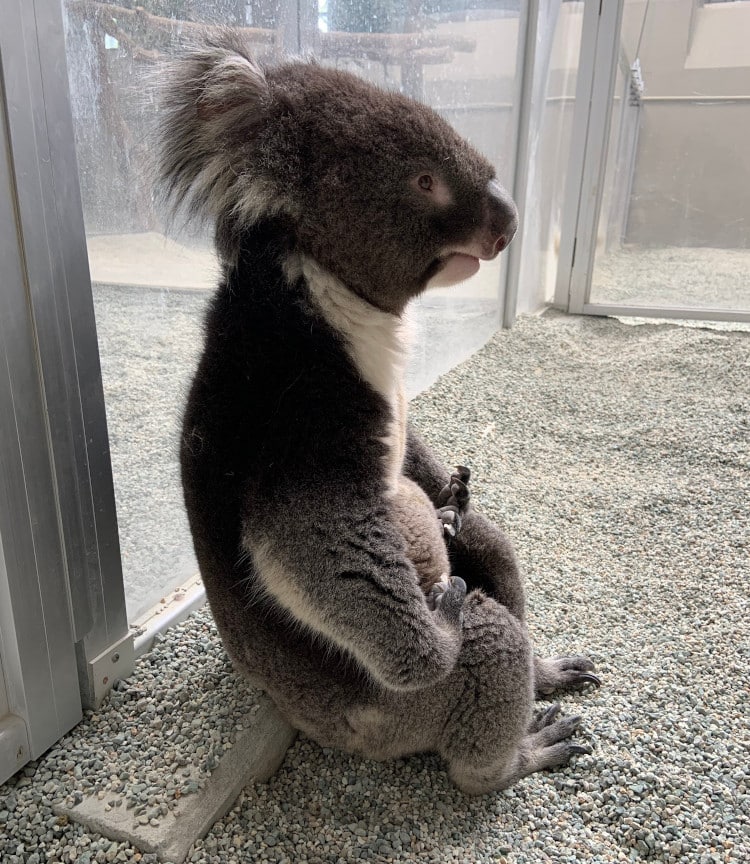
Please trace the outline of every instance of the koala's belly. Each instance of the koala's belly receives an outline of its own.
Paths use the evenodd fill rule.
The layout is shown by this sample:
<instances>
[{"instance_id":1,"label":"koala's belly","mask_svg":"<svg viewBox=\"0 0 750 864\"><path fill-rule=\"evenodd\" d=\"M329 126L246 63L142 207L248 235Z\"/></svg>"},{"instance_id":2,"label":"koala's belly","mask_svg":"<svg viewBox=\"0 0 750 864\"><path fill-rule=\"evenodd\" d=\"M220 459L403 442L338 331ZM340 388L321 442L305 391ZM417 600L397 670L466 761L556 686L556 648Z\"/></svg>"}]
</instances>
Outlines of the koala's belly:
<instances>
[{"instance_id":1,"label":"koala's belly","mask_svg":"<svg viewBox=\"0 0 750 864\"><path fill-rule=\"evenodd\" d=\"M441 524L437 517L436 509L423 490L411 480L402 475L398 480L397 492L392 502L397 523L406 542L408 556L416 568L421 588L427 593L434 584L447 578L450 567Z\"/></svg>"}]
</instances>

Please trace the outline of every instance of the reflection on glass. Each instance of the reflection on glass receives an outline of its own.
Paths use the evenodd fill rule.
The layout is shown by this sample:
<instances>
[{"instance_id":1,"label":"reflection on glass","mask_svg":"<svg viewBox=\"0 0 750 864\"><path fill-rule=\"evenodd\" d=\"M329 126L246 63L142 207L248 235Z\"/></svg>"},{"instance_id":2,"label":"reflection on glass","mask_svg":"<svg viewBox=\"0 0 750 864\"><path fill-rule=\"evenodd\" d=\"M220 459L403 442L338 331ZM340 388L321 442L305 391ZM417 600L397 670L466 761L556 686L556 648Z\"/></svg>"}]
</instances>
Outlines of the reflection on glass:
<instances>
[{"instance_id":1,"label":"reflection on glass","mask_svg":"<svg viewBox=\"0 0 750 864\"><path fill-rule=\"evenodd\" d=\"M170 232L170 240L155 205L148 167L148 131L155 109L146 81L160 62L209 26L239 26L258 58L272 62L284 54L310 50L323 60L429 102L497 165L499 178L509 186L512 180L512 115L520 0L367 0L358 3L345 0L254 0L245 3L234 0L65 0L67 52L82 194L102 360L128 609L131 620L196 572L182 502L177 465L179 417L199 348L202 310L216 282L216 264L209 237ZM414 394L483 343L499 324L500 261L491 263L467 285L430 294L417 303L414 313L416 342L408 389Z\"/></svg>"},{"instance_id":2,"label":"reflection on glass","mask_svg":"<svg viewBox=\"0 0 750 864\"><path fill-rule=\"evenodd\" d=\"M519 313L534 311L553 299L557 276L565 182L570 151L584 6L582 0L550 5L557 13L540 16L537 34L537 55L540 66L534 80L535 90L531 99L529 185L527 210L523 226L523 253L519 275Z\"/></svg>"},{"instance_id":3,"label":"reflection on glass","mask_svg":"<svg viewBox=\"0 0 750 864\"><path fill-rule=\"evenodd\" d=\"M336 0L318 0L318 30L302 48L312 48L328 64L353 71L382 86L395 89L431 105L496 166L501 183L512 186L514 127L513 106L520 17L520 0ZM461 286L428 292L410 309L417 333L417 344L408 373L408 391L413 395L481 346L498 327L501 284L505 255L497 261L483 265L479 273Z\"/></svg>"},{"instance_id":4,"label":"reflection on glass","mask_svg":"<svg viewBox=\"0 0 750 864\"><path fill-rule=\"evenodd\" d=\"M69 78L109 429L128 614L132 621L197 571L183 508L178 465L179 417L199 348L203 308L216 283L216 265L209 237L180 235L166 240L165 227L154 205L148 158L148 131L155 109L144 82L160 62L207 25L242 26L259 57L272 58L282 53L282 35L277 27L283 12L280 0L247 3L234 0L147 0L112 2L68 0L64 3Z\"/></svg>"},{"instance_id":5,"label":"reflection on glass","mask_svg":"<svg viewBox=\"0 0 750 864\"><path fill-rule=\"evenodd\" d=\"M591 301L632 305L736 309L750 309L750 224L748 220L747 190L750 186L750 61L745 34L750 33L750 3L696 5L689 0L672 3L625 3L621 59L613 109L604 199L599 222Z\"/></svg>"}]
</instances>

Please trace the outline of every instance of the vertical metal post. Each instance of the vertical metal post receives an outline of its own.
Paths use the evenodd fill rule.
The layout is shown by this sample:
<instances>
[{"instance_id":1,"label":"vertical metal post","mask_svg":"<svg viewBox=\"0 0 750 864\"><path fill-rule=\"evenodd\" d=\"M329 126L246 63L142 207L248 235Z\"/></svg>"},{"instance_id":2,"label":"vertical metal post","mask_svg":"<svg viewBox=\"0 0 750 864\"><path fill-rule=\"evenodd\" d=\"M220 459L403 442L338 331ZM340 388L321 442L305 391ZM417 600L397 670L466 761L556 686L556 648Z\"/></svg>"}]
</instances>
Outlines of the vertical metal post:
<instances>
[{"instance_id":1,"label":"vertical metal post","mask_svg":"<svg viewBox=\"0 0 750 864\"><path fill-rule=\"evenodd\" d=\"M517 67L518 86L514 102L517 106L516 144L513 163L514 167L513 196L519 210L520 228L518 235L509 248L501 323L504 328L511 328L515 322L518 297L518 283L523 252L523 221L527 203L529 171L531 118L539 11L539 0L529 0L524 4L519 32L524 34L523 41Z\"/></svg>"},{"instance_id":2,"label":"vertical metal post","mask_svg":"<svg viewBox=\"0 0 750 864\"><path fill-rule=\"evenodd\" d=\"M8 138L8 116L3 90L0 86L0 265L2 276L0 291L0 634L5 695L3 727L0 731L2 781L31 757L38 756L82 717L71 616L67 594L64 554L60 540L48 435L32 328L17 207L17 197ZM4 21L3 31L14 23L10 15ZM22 736L28 739L24 750Z\"/></svg>"},{"instance_id":3,"label":"vertical metal post","mask_svg":"<svg viewBox=\"0 0 750 864\"><path fill-rule=\"evenodd\" d=\"M53 480L51 499L56 506L58 541L62 543L67 607L70 611L84 703L95 704L116 678L128 673L132 647L126 615L104 405L68 87L62 12L59 0L9 0L4 5L3 26L0 30L0 50L8 121L7 132L9 155L15 177L16 217L31 330L26 336L35 352Z\"/></svg>"},{"instance_id":4,"label":"vertical metal post","mask_svg":"<svg viewBox=\"0 0 750 864\"><path fill-rule=\"evenodd\" d=\"M624 0L589 0L585 8L574 120L574 127L566 188L559 263L555 302L572 313L581 314L589 295L592 269L610 129L613 91L619 55L618 49Z\"/></svg>"}]
</instances>

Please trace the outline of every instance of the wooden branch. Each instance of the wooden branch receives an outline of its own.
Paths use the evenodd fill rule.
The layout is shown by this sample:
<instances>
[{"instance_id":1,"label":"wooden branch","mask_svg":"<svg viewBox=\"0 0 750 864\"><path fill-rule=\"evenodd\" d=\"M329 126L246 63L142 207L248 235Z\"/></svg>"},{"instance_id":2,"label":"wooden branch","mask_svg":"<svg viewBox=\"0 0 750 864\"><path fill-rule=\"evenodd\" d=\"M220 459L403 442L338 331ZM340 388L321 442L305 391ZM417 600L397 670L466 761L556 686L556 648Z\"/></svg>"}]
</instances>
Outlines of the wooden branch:
<instances>
[{"instance_id":1,"label":"wooden branch","mask_svg":"<svg viewBox=\"0 0 750 864\"><path fill-rule=\"evenodd\" d=\"M94 20L110 32L127 23L135 29L154 34L173 36L176 29L188 36L198 37L220 31L223 27L154 15L141 7L130 9L93 0L69 0L66 7L69 12L88 20ZM278 32L274 30L246 27L234 28L250 42L257 44L272 45L277 42Z\"/></svg>"},{"instance_id":2,"label":"wooden branch","mask_svg":"<svg viewBox=\"0 0 750 864\"><path fill-rule=\"evenodd\" d=\"M365 56L371 59L384 62L401 63L413 59L417 59L424 64L445 63L453 60L453 52L472 53L476 48L476 41L466 37L445 35L434 33L352 33L340 31L333 31L319 34L322 58L355 58Z\"/></svg>"}]
</instances>

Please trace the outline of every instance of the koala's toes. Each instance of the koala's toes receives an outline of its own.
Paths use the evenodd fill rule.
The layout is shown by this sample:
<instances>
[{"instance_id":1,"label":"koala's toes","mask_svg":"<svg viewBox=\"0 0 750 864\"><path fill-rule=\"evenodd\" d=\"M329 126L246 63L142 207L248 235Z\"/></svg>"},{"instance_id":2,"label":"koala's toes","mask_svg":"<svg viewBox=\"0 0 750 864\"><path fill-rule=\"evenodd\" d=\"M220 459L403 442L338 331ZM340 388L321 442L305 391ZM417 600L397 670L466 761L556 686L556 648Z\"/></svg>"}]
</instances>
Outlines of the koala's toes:
<instances>
[{"instance_id":1,"label":"koala's toes","mask_svg":"<svg viewBox=\"0 0 750 864\"><path fill-rule=\"evenodd\" d=\"M454 539L460 530L462 521L458 508L452 505L449 505L441 508L437 511L439 520L442 524L444 534L449 538Z\"/></svg>"},{"instance_id":2,"label":"koala's toes","mask_svg":"<svg viewBox=\"0 0 750 864\"><path fill-rule=\"evenodd\" d=\"M471 474L470 469L467 467L459 465L460 466L456 466L456 471L451 478L456 477L460 480L465 484L468 484Z\"/></svg>"},{"instance_id":3,"label":"koala's toes","mask_svg":"<svg viewBox=\"0 0 750 864\"><path fill-rule=\"evenodd\" d=\"M560 669L565 670L574 670L584 672L591 672L595 670L595 666L592 660L588 657L584 655L567 655L552 658Z\"/></svg>"},{"instance_id":4,"label":"koala's toes","mask_svg":"<svg viewBox=\"0 0 750 864\"><path fill-rule=\"evenodd\" d=\"M435 611L439 606L442 601L442 597L445 592L450 586L450 581L447 574L442 575L440 581L433 584L426 596L426 600L428 607L431 611Z\"/></svg>"},{"instance_id":5,"label":"koala's toes","mask_svg":"<svg viewBox=\"0 0 750 864\"><path fill-rule=\"evenodd\" d=\"M526 745L533 754L533 761L536 765L536 769L555 767L566 764L571 757L576 754L591 753L590 748L568 740L581 725L581 716L562 717L558 719L559 705L554 705L540 716L539 721L543 725L526 739Z\"/></svg>"},{"instance_id":6,"label":"koala's toes","mask_svg":"<svg viewBox=\"0 0 750 864\"><path fill-rule=\"evenodd\" d=\"M560 703L555 703L547 709L539 713L531 723L528 730L529 734L533 734L538 732L545 727L553 723L558 716L561 710Z\"/></svg>"},{"instance_id":7,"label":"koala's toes","mask_svg":"<svg viewBox=\"0 0 750 864\"><path fill-rule=\"evenodd\" d=\"M557 719L547 725L543 726L538 732L534 733L533 737L536 747L541 747L545 748L570 737L580 725L582 720L581 716L575 715Z\"/></svg>"},{"instance_id":8,"label":"koala's toes","mask_svg":"<svg viewBox=\"0 0 750 864\"><path fill-rule=\"evenodd\" d=\"M461 510L465 509L468 504L470 498L470 494L468 486L470 475L469 469L462 466L457 466L457 470L451 475L447 484L440 492L437 499L437 507L440 508L450 504Z\"/></svg>"},{"instance_id":9,"label":"koala's toes","mask_svg":"<svg viewBox=\"0 0 750 864\"><path fill-rule=\"evenodd\" d=\"M591 753L591 748L565 740L563 740L537 751L536 758L537 770L561 767L567 764L574 755Z\"/></svg>"},{"instance_id":10,"label":"koala's toes","mask_svg":"<svg viewBox=\"0 0 750 864\"><path fill-rule=\"evenodd\" d=\"M434 597L435 607L442 617L455 626L461 627L463 618L462 609L466 594L466 583L459 577L452 577L449 587Z\"/></svg>"},{"instance_id":11,"label":"koala's toes","mask_svg":"<svg viewBox=\"0 0 750 864\"><path fill-rule=\"evenodd\" d=\"M468 504L470 497L469 487L455 475L451 479L450 486L451 496L448 502L456 505L460 510L464 510Z\"/></svg>"},{"instance_id":12,"label":"koala's toes","mask_svg":"<svg viewBox=\"0 0 750 864\"><path fill-rule=\"evenodd\" d=\"M569 740L579 727L582 719L578 716L559 717L560 707L557 703L538 715L529 727L529 732L522 741L519 754L517 777L521 777L536 771L563 766L567 764L574 755L591 753L590 748L582 744L573 742Z\"/></svg>"},{"instance_id":13,"label":"koala's toes","mask_svg":"<svg viewBox=\"0 0 750 864\"><path fill-rule=\"evenodd\" d=\"M536 658L535 663L535 684L537 696L542 697L560 690L577 690L589 685L597 687L601 686L601 679L594 672L595 667L590 658L581 655L555 657L546 659Z\"/></svg>"}]
</instances>

